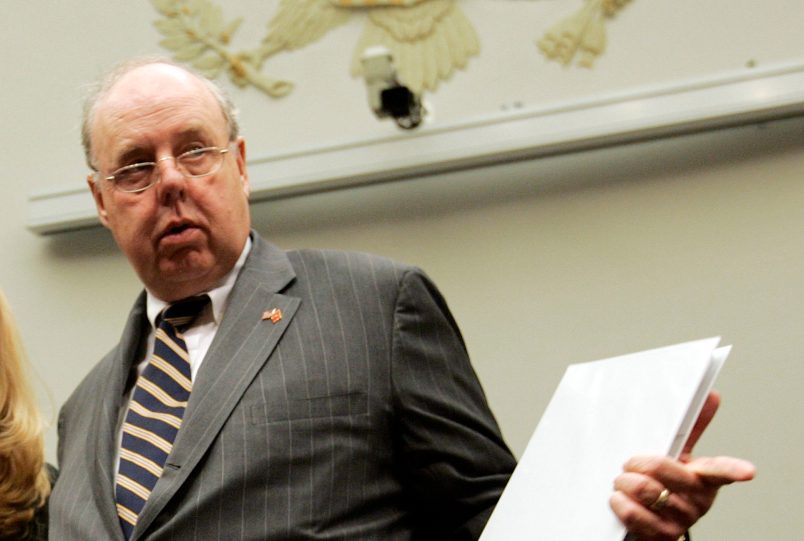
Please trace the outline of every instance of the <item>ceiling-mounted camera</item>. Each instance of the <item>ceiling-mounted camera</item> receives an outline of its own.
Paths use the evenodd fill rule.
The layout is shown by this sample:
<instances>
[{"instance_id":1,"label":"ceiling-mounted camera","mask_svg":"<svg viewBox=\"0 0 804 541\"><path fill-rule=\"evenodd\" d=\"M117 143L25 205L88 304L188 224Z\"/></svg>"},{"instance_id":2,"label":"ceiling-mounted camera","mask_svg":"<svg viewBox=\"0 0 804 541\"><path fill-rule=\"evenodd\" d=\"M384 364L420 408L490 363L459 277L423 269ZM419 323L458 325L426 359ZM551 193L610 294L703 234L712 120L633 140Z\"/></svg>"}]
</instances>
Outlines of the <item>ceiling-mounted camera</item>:
<instances>
[{"instance_id":1,"label":"ceiling-mounted camera","mask_svg":"<svg viewBox=\"0 0 804 541\"><path fill-rule=\"evenodd\" d=\"M378 118L392 117L400 128L411 129L416 127L421 123L424 112L420 97L398 81L396 76L391 53L387 48L380 46L375 46L366 49L361 57L361 62L366 85L369 105Z\"/></svg>"}]
</instances>

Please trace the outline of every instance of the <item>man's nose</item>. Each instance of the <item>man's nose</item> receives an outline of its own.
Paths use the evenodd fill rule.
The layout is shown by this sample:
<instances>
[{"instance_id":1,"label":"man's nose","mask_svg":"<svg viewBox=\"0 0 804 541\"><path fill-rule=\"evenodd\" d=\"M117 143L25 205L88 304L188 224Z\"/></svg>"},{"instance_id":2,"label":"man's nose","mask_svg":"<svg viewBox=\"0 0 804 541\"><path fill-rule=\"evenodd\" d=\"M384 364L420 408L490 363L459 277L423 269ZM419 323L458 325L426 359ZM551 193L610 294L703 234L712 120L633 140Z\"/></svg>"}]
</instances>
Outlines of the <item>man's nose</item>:
<instances>
[{"instance_id":1,"label":"man's nose","mask_svg":"<svg viewBox=\"0 0 804 541\"><path fill-rule=\"evenodd\" d=\"M157 189L161 192L163 198L171 198L176 195L183 193L185 185L186 179L185 175L179 169L177 159L173 156L165 156L156 160L157 166L157 173L159 176Z\"/></svg>"}]
</instances>

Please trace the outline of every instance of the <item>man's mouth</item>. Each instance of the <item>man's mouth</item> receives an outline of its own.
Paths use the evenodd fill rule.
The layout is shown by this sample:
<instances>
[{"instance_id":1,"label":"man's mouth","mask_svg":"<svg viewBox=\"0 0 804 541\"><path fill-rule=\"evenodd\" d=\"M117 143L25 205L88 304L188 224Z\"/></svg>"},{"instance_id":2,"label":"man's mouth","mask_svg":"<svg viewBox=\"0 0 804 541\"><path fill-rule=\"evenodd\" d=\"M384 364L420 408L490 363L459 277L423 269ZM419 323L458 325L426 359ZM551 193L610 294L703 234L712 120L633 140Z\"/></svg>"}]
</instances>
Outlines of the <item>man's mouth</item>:
<instances>
[{"instance_id":1,"label":"man's mouth","mask_svg":"<svg viewBox=\"0 0 804 541\"><path fill-rule=\"evenodd\" d=\"M165 229L161 236L161 241L180 241L188 239L192 233L198 228L190 223L180 223L169 226Z\"/></svg>"},{"instance_id":2,"label":"man's mouth","mask_svg":"<svg viewBox=\"0 0 804 541\"><path fill-rule=\"evenodd\" d=\"M191 227L189 224L181 224L168 228L164 234L164 236L167 236L179 234Z\"/></svg>"}]
</instances>

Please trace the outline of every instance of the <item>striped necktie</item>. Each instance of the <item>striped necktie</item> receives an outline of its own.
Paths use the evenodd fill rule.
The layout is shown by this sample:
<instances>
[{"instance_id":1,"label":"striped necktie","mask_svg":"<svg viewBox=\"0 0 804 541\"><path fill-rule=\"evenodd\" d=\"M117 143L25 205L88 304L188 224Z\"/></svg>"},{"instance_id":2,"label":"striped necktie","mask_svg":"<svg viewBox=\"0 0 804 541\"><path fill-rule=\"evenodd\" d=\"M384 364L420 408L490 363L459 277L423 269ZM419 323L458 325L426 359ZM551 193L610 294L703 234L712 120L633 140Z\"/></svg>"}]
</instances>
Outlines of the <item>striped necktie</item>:
<instances>
[{"instance_id":1,"label":"striped necktie","mask_svg":"<svg viewBox=\"0 0 804 541\"><path fill-rule=\"evenodd\" d=\"M166 308L158 320L158 326L155 334L154 351L149 363L138 378L123 425L119 468L115 491L118 513L125 538L129 539L142 509L161 474L181 424L192 386L189 358L182 331L186 329L209 302L209 296L203 295L182 300Z\"/></svg>"}]
</instances>

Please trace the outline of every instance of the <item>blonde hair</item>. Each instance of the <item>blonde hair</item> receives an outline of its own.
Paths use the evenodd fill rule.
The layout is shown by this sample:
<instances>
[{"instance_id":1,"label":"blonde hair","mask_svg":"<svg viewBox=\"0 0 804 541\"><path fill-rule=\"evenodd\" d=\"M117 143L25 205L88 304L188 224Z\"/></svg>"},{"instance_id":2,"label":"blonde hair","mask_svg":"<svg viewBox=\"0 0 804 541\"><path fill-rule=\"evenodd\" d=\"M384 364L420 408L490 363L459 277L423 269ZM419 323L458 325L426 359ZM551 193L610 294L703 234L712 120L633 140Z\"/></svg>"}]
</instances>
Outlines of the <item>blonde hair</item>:
<instances>
[{"instance_id":1,"label":"blonde hair","mask_svg":"<svg viewBox=\"0 0 804 541\"><path fill-rule=\"evenodd\" d=\"M28 384L25 366L27 362L10 309L4 294L0 290L0 537L24 534L37 509L44 505L50 491L50 481L45 467L43 443L43 426L33 394Z\"/></svg>"}]
</instances>

